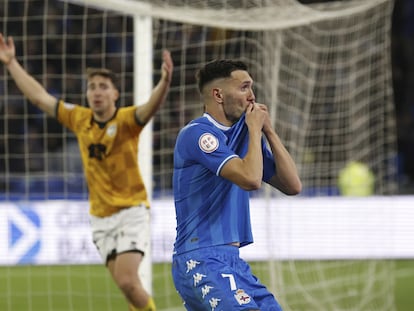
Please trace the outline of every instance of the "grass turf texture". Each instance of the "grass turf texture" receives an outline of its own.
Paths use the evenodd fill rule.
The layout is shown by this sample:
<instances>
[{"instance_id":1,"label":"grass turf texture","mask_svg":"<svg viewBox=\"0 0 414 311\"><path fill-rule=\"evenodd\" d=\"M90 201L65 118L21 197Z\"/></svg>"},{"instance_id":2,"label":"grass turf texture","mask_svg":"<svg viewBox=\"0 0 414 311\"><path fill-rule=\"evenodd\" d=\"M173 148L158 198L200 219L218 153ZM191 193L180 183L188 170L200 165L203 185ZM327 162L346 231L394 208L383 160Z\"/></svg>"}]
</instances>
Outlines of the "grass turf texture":
<instances>
[{"instance_id":1,"label":"grass turf texture","mask_svg":"<svg viewBox=\"0 0 414 311\"><path fill-rule=\"evenodd\" d=\"M28 310L37 311L43 310L63 311L74 310L78 311L95 310L103 311L118 310L126 310L126 305L122 296L111 280L109 275L104 267L99 265L81 265L77 266L24 266L0 267L0 310L7 311L15 311ZM396 311L411 311L414 304L414 260L395 260L395 272L394 274ZM179 308L182 304L174 289L171 278L169 264L155 264L153 268L153 283L156 303L158 310L185 310ZM266 271L257 268L264 263L252 263L253 272L266 284L268 283ZM302 262L303 265L312 264L308 262ZM386 264L391 263L384 260Z\"/></svg>"}]
</instances>

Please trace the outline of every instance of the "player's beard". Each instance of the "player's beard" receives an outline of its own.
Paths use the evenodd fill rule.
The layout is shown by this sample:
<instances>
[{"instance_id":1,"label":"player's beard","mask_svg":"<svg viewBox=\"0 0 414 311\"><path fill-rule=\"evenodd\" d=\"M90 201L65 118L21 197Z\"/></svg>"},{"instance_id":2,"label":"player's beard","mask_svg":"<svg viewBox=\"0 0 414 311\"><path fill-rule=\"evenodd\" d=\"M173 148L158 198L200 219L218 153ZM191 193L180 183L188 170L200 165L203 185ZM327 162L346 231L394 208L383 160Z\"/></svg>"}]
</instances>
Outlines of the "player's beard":
<instances>
[{"instance_id":1,"label":"player's beard","mask_svg":"<svg viewBox=\"0 0 414 311\"><path fill-rule=\"evenodd\" d=\"M240 109L241 110L237 109L240 107L238 106L234 106L233 104L232 108L235 107L237 108L235 109L227 109L225 108L229 106L224 105L224 113L227 120L231 122L231 124L235 124L241 117L245 111Z\"/></svg>"}]
</instances>

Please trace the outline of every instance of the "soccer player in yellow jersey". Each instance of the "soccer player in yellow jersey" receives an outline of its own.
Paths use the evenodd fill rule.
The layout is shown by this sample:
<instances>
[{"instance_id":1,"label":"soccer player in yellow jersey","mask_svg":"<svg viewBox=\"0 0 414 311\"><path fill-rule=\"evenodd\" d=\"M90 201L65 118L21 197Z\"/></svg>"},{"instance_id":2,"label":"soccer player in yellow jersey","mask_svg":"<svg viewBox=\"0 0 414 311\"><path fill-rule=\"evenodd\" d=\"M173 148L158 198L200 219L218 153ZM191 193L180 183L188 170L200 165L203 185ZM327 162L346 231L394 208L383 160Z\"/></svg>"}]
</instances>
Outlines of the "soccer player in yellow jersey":
<instances>
[{"instance_id":1,"label":"soccer player in yellow jersey","mask_svg":"<svg viewBox=\"0 0 414 311\"><path fill-rule=\"evenodd\" d=\"M106 69L87 69L87 94L88 108L58 100L46 91L19 63L16 58L14 41L10 36L7 41L0 32L0 59L7 68L21 92L36 106L50 116L57 118L62 124L75 133L79 145L89 192L91 225L94 243L117 285L126 297L130 310L155 311L155 303L143 286L137 272L150 240L147 229L149 225L149 203L137 162L138 142L139 136L144 126L153 116L165 100L170 86L173 68L173 63L169 52L164 50L161 78L153 90L148 102L142 105L129 107L117 108L116 103L119 96L114 74Z\"/></svg>"}]
</instances>

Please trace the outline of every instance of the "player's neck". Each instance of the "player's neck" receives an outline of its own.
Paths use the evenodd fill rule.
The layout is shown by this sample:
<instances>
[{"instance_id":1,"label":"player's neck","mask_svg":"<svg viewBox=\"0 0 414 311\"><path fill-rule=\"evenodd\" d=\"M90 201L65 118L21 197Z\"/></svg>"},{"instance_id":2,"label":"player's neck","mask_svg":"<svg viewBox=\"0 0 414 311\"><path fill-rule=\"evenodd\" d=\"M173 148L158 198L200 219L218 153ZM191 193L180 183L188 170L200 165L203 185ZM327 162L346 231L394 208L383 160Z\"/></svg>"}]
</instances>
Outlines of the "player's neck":
<instances>
[{"instance_id":1,"label":"player's neck","mask_svg":"<svg viewBox=\"0 0 414 311\"><path fill-rule=\"evenodd\" d=\"M95 121L101 123L105 123L112 119L116 113L116 107L114 106L115 107L111 107L111 109L107 109L107 110L102 112L98 112L94 111L93 113L93 117Z\"/></svg>"},{"instance_id":2,"label":"player's neck","mask_svg":"<svg viewBox=\"0 0 414 311\"><path fill-rule=\"evenodd\" d=\"M214 120L222 125L229 127L233 126L233 122L232 122L226 118L225 114L221 112L213 111L211 108L210 110L206 109L205 112L211 116Z\"/></svg>"}]
</instances>

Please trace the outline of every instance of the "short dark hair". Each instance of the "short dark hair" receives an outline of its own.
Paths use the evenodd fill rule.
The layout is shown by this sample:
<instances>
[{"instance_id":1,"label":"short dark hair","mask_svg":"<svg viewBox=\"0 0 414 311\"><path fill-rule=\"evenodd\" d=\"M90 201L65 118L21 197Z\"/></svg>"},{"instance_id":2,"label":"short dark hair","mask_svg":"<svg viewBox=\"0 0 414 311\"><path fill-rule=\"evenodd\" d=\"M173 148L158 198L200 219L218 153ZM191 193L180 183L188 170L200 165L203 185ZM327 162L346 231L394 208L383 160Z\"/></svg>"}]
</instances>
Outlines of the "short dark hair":
<instances>
[{"instance_id":1,"label":"short dark hair","mask_svg":"<svg viewBox=\"0 0 414 311\"><path fill-rule=\"evenodd\" d=\"M116 74L110 70L105 68L96 68L90 67L86 69L87 78L89 79L95 76L101 76L107 78L111 81L114 86L114 87L118 89L118 80Z\"/></svg>"},{"instance_id":2,"label":"short dark hair","mask_svg":"<svg viewBox=\"0 0 414 311\"><path fill-rule=\"evenodd\" d=\"M210 82L216 79L222 78L226 78L230 77L232 72L238 70L247 71L247 66L244 62L240 61L225 59L220 60L214 60L206 64L200 69L196 72L196 77L198 84L198 88L201 93L205 85Z\"/></svg>"}]
</instances>

